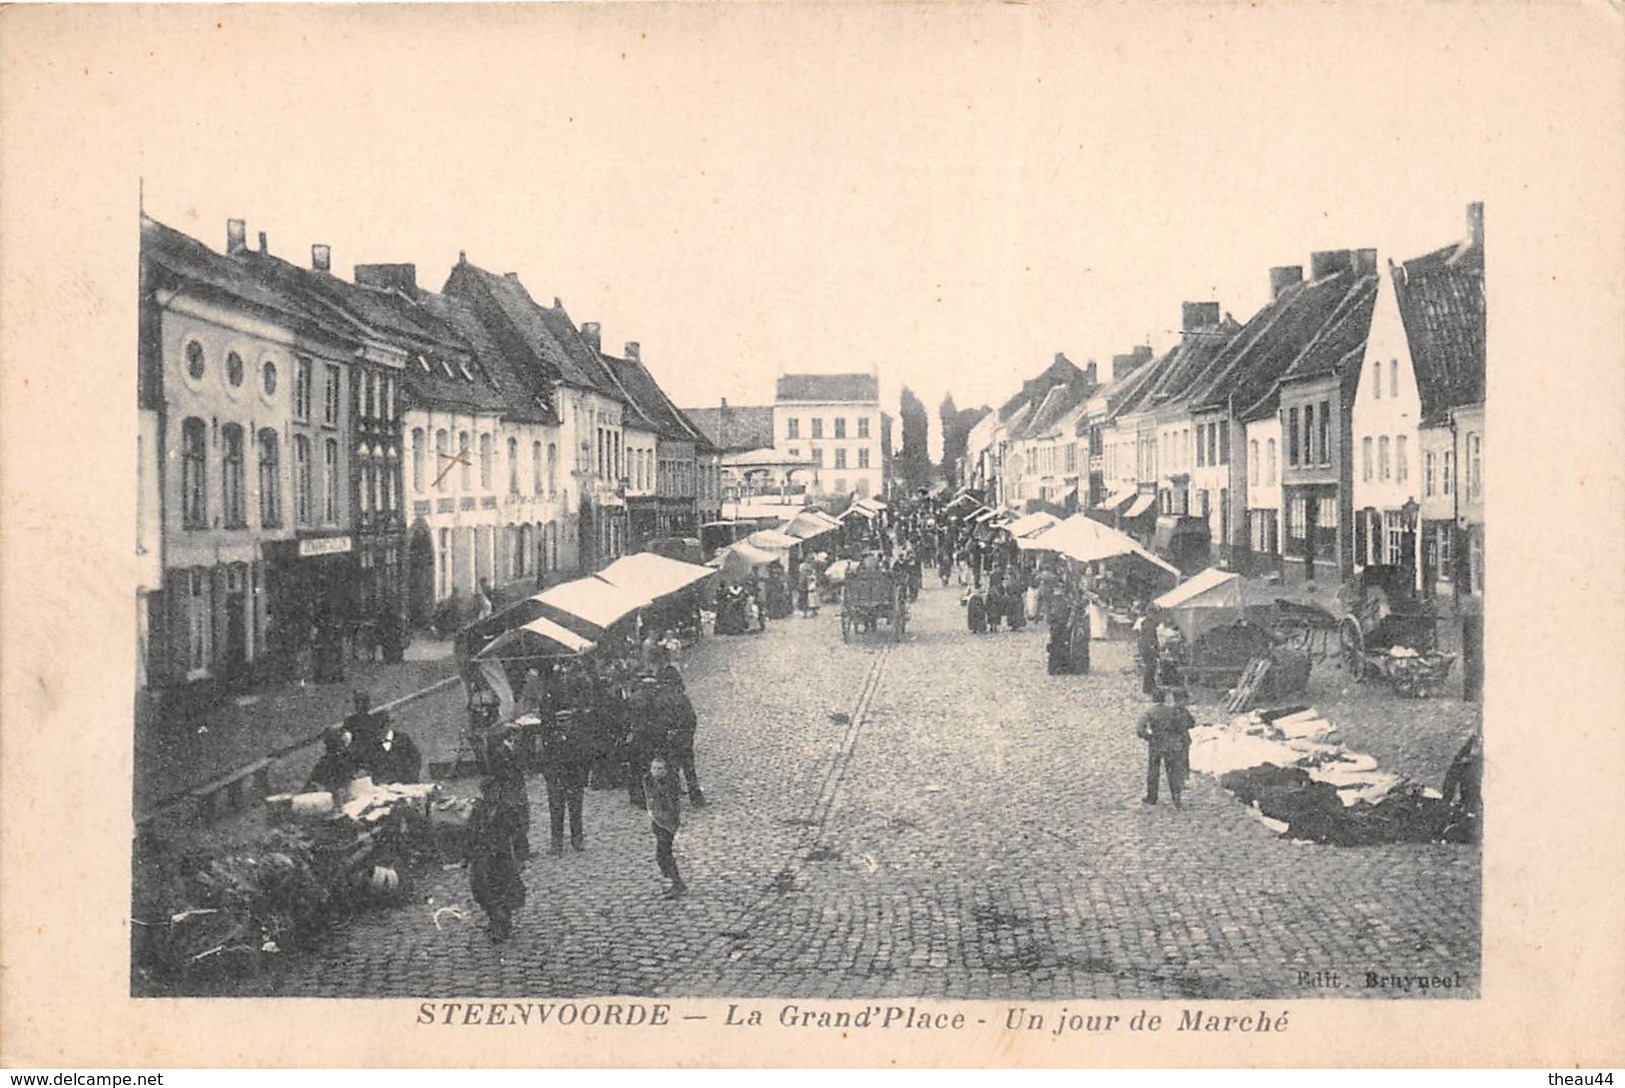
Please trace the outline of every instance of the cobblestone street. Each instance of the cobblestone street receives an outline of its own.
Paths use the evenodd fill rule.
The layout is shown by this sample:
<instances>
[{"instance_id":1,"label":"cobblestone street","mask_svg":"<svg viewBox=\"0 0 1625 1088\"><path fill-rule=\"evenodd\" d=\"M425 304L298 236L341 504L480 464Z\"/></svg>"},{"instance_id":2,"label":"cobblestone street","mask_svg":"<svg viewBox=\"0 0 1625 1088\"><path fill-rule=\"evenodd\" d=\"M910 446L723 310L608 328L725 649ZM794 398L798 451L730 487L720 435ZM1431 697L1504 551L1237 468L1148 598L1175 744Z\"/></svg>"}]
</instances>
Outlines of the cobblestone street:
<instances>
[{"instance_id":1,"label":"cobblestone street","mask_svg":"<svg viewBox=\"0 0 1625 1088\"><path fill-rule=\"evenodd\" d=\"M491 945L461 869L431 872L419 883L419 903L358 917L317 949L244 987L285 996L653 995L739 997L1144 998L1355 997L1394 992L1366 987L1366 974L1445 976L1459 984L1406 996L1474 996L1479 985L1479 851L1461 846L1320 847L1280 840L1212 780L1194 775L1183 811L1142 805L1144 750L1132 729L1143 706L1125 642L1096 643L1092 675L1047 677L1043 664L1044 629L972 637L953 590L926 588L902 645L872 635L841 643L837 608L772 624L764 636L706 639L683 663L700 720L699 765L710 806L686 812L676 851L692 893L678 902L661 898L647 818L616 792L588 792L586 853L536 857L525 871L530 894L511 943ZM534 843L546 848L546 807L539 778L532 781ZM1199 720L1214 720L1211 705L1194 707Z\"/></svg>"}]
</instances>

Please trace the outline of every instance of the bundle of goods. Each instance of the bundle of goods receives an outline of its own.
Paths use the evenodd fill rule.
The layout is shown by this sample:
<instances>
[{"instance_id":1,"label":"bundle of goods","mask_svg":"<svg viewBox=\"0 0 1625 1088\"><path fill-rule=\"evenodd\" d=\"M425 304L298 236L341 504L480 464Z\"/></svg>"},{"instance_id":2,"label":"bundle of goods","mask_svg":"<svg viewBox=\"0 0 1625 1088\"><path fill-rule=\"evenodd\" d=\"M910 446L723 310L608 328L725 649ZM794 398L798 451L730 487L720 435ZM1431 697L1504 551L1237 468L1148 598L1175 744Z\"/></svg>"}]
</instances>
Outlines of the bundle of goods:
<instances>
[{"instance_id":1,"label":"bundle of goods","mask_svg":"<svg viewBox=\"0 0 1625 1088\"><path fill-rule=\"evenodd\" d=\"M353 781L338 799L328 792L268 797L266 813L274 825L261 843L213 858L184 858L166 881L154 873L138 872L135 953L138 969L164 979L185 982L219 969L235 975L257 971L264 956L306 948L320 931L352 911L400 902L410 893L412 862L437 846L433 831L437 788L433 783L377 785L365 778Z\"/></svg>"},{"instance_id":2,"label":"bundle of goods","mask_svg":"<svg viewBox=\"0 0 1625 1088\"><path fill-rule=\"evenodd\" d=\"M261 845L212 859L185 858L167 883L144 878L137 881L135 960L138 969L168 979L194 978L226 969L236 974L257 970L262 956L305 947L331 920L338 907L333 891L320 874L312 840L298 831L274 830Z\"/></svg>"},{"instance_id":3,"label":"bundle of goods","mask_svg":"<svg viewBox=\"0 0 1625 1088\"><path fill-rule=\"evenodd\" d=\"M1200 725L1191 734L1190 767L1215 777L1271 829L1290 838L1337 845L1367 845L1379 843L1461 841L1450 833L1457 813L1437 790L1410 783L1396 775L1381 771L1371 756L1354 752L1335 742L1335 727L1310 707L1296 706L1235 716L1224 726Z\"/></svg>"}]
</instances>

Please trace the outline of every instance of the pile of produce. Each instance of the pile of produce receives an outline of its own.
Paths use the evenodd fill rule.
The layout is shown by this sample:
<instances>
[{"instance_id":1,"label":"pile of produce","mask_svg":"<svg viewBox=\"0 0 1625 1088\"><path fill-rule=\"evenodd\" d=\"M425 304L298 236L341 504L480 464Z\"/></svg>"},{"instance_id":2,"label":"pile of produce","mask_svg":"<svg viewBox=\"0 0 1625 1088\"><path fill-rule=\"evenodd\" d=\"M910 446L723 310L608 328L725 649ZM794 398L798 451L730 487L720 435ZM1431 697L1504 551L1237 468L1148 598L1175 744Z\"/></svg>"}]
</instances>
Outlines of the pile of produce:
<instances>
[{"instance_id":1,"label":"pile of produce","mask_svg":"<svg viewBox=\"0 0 1625 1088\"><path fill-rule=\"evenodd\" d=\"M259 842L210 857L191 855L173 859L136 857L133 952L137 976L172 986L221 975L241 976L259 971L266 958L307 949L324 930L358 910L403 902L410 894L413 865L438 860L461 849L460 802L435 797L435 786L365 786L336 804L329 793L267 798L267 816L275 824Z\"/></svg>"},{"instance_id":2,"label":"pile of produce","mask_svg":"<svg viewBox=\"0 0 1625 1088\"><path fill-rule=\"evenodd\" d=\"M1448 802L1439 791L1380 770L1371 756L1351 751L1336 741L1335 728L1310 707L1290 707L1235 716L1224 726L1200 726L1192 731L1191 768L1212 775L1275 832L1293 839L1344 846L1402 842L1471 842L1476 838L1476 815Z\"/></svg>"}]
</instances>

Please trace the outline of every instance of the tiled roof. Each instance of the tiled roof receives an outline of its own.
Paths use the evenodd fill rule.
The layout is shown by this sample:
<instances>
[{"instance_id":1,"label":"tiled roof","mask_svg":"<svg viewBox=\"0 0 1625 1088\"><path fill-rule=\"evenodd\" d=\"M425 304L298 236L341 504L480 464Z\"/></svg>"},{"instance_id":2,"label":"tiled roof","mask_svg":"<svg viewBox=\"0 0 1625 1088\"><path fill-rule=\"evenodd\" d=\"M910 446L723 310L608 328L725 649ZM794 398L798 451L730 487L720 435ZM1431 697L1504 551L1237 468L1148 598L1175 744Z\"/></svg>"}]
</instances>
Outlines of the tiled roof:
<instances>
[{"instance_id":1,"label":"tiled roof","mask_svg":"<svg viewBox=\"0 0 1625 1088\"><path fill-rule=\"evenodd\" d=\"M582 336L561 302L556 299L552 307L538 306L541 321L568 358L571 366L588 378L587 385L602 395L625 402L636 411L638 407L621 388L615 374L600 355ZM654 427L653 421L646 421L650 428Z\"/></svg>"},{"instance_id":2,"label":"tiled roof","mask_svg":"<svg viewBox=\"0 0 1625 1088\"><path fill-rule=\"evenodd\" d=\"M1293 361L1282 377L1286 381L1335 374L1346 374L1351 367L1358 371L1369 337L1377 287L1377 275L1367 274L1354 278L1344 273L1337 278L1345 279L1345 288L1336 306L1321 325L1312 339Z\"/></svg>"},{"instance_id":3,"label":"tiled roof","mask_svg":"<svg viewBox=\"0 0 1625 1088\"><path fill-rule=\"evenodd\" d=\"M1155 378L1145 390L1143 406L1153 408L1181 401L1194 392L1221 359L1241 328L1231 319L1213 328L1192 331L1182 334L1180 342L1164 356Z\"/></svg>"},{"instance_id":4,"label":"tiled roof","mask_svg":"<svg viewBox=\"0 0 1625 1088\"><path fill-rule=\"evenodd\" d=\"M780 402L877 402L880 396L877 375L866 373L847 373L843 374L784 374L777 379L776 400Z\"/></svg>"},{"instance_id":5,"label":"tiled roof","mask_svg":"<svg viewBox=\"0 0 1625 1088\"><path fill-rule=\"evenodd\" d=\"M638 360L622 358L604 354L602 358L613 370L620 385L641 415L648 420L661 437L677 441L691 441L695 438L648 369Z\"/></svg>"},{"instance_id":6,"label":"tiled roof","mask_svg":"<svg viewBox=\"0 0 1625 1088\"><path fill-rule=\"evenodd\" d=\"M1084 381L1074 381L1052 387L1045 395L1039 406L1018 437L1040 438L1054 429L1070 411L1084 401L1090 389Z\"/></svg>"},{"instance_id":7,"label":"tiled roof","mask_svg":"<svg viewBox=\"0 0 1625 1088\"><path fill-rule=\"evenodd\" d=\"M774 444L773 423L773 410L771 406L728 406L683 409L684 414L717 449L723 451L737 451L769 447Z\"/></svg>"},{"instance_id":8,"label":"tiled roof","mask_svg":"<svg viewBox=\"0 0 1625 1088\"><path fill-rule=\"evenodd\" d=\"M1486 317L1483 247L1470 244L1448 247L1392 268L1393 282L1417 380L1423 421L1435 420L1450 409L1483 401L1486 369Z\"/></svg>"},{"instance_id":9,"label":"tiled roof","mask_svg":"<svg viewBox=\"0 0 1625 1088\"><path fill-rule=\"evenodd\" d=\"M446 295L423 292L420 300L424 308L456 329L468 344L499 398L503 417L521 422L556 423L557 418L552 406L551 390L543 383L529 380L509 356L500 350L468 300ZM439 367L432 367L432 374L424 374L421 365L407 368L416 372L418 382L438 384L449 381Z\"/></svg>"},{"instance_id":10,"label":"tiled roof","mask_svg":"<svg viewBox=\"0 0 1625 1088\"><path fill-rule=\"evenodd\" d=\"M1199 410L1232 406L1242 422L1272 416L1279 406L1279 384L1301 355L1333 321L1364 315L1364 333L1358 320L1344 326L1343 333L1358 333L1362 343L1369 332L1370 307L1360 308L1361 300L1369 301L1375 278L1346 271L1308 283L1295 283L1285 288L1246 323L1221 362L1193 395L1192 406Z\"/></svg>"},{"instance_id":11,"label":"tiled roof","mask_svg":"<svg viewBox=\"0 0 1625 1088\"><path fill-rule=\"evenodd\" d=\"M492 315L479 305L482 297L503 321L519 344L531 357L531 361L548 379L587 389L598 390L598 383L555 338L545 315L547 311L533 300L516 276L494 274L464 260L454 267L443 292L449 295L469 295L483 318L489 322Z\"/></svg>"},{"instance_id":12,"label":"tiled roof","mask_svg":"<svg viewBox=\"0 0 1625 1088\"><path fill-rule=\"evenodd\" d=\"M244 256L234 257L218 253L192 237L143 215L141 221L141 259L148 268L183 280L213 296L242 303L270 313L304 331L322 334L353 345L358 332L347 318L305 294L290 276L266 275L262 266Z\"/></svg>"}]
</instances>

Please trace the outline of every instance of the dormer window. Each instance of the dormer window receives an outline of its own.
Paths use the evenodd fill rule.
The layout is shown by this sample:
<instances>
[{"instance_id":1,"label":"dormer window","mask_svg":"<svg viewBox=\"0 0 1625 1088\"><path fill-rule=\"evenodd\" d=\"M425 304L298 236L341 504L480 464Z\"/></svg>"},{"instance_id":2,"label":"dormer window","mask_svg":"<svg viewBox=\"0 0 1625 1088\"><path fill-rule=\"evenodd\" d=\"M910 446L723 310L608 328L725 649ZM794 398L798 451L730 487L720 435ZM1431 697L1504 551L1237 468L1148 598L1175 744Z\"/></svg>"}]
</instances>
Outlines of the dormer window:
<instances>
[{"instance_id":1,"label":"dormer window","mask_svg":"<svg viewBox=\"0 0 1625 1088\"><path fill-rule=\"evenodd\" d=\"M418 354L415 359L424 373L432 373L431 365L426 357L422 354Z\"/></svg>"},{"instance_id":2,"label":"dormer window","mask_svg":"<svg viewBox=\"0 0 1625 1088\"><path fill-rule=\"evenodd\" d=\"M464 379L470 382L475 380L466 360L458 359L458 368Z\"/></svg>"},{"instance_id":3,"label":"dormer window","mask_svg":"<svg viewBox=\"0 0 1625 1088\"><path fill-rule=\"evenodd\" d=\"M440 363L441 368L447 378L454 378L455 376L450 363L446 360L442 359Z\"/></svg>"}]
</instances>

